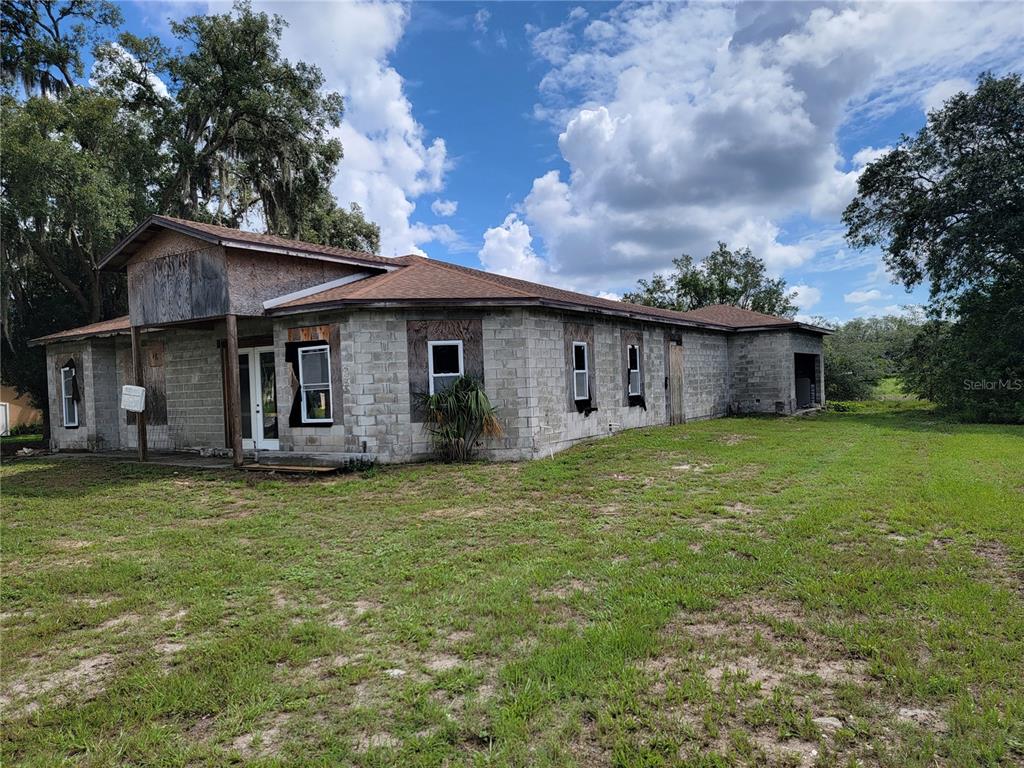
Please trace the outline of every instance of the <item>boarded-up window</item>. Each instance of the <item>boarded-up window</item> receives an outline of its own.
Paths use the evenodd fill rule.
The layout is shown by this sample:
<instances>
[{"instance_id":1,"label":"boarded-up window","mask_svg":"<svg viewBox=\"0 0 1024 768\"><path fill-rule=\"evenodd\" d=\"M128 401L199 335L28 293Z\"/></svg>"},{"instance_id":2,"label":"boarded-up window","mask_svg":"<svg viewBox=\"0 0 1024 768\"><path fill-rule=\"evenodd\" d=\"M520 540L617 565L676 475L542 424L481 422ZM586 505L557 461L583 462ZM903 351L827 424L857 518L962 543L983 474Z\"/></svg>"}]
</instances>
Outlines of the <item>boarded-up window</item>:
<instances>
[{"instance_id":1,"label":"boarded-up window","mask_svg":"<svg viewBox=\"0 0 1024 768\"><path fill-rule=\"evenodd\" d=\"M412 422L423 422L424 415L421 403L422 395L431 393L429 348L427 342L461 342L461 374L483 381L482 321L478 318L463 319L429 320L411 320L407 322L407 336L410 396L412 404ZM457 350L449 348L437 351L441 358L436 360L449 374L458 369L452 366L458 363Z\"/></svg>"},{"instance_id":2,"label":"boarded-up window","mask_svg":"<svg viewBox=\"0 0 1024 768\"><path fill-rule=\"evenodd\" d=\"M162 341L147 340L143 342L142 350L143 360L143 385L146 390L145 409L146 423L150 425L167 425L167 407L165 377L165 347ZM134 367L131 348L122 350L119 355L122 378L124 382L134 382ZM135 425L138 416L133 412L125 411L126 424Z\"/></svg>"}]
</instances>

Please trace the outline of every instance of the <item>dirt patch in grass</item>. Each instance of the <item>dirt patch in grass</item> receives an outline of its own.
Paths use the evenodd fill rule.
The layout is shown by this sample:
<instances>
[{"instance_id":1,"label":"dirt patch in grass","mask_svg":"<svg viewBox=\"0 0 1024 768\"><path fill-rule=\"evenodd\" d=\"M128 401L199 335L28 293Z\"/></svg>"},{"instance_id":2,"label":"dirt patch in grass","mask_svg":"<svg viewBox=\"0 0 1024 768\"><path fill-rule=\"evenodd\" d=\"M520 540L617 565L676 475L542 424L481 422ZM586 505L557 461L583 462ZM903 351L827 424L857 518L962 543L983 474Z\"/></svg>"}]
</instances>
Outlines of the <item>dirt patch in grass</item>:
<instances>
[{"instance_id":1,"label":"dirt patch in grass","mask_svg":"<svg viewBox=\"0 0 1024 768\"><path fill-rule=\"evenodd\" d=\"M361 735L357 740L355 746L355 751L359 753L365 753L372 750L383 749L394 749L401 745L401 740L389 733L384 731Z\"/></svg>"},{"instance_id":2,"label":"dirt patch in grass","mask_svg":"<svg viewBox=\"0 0 1024 768\"><path fill-rule=\"evenodd\" d=\"M561 600L566 600L579 593L588 594L593 590L590 584L578 578L571 578L540 592L540 597L553 598Z\"/></svg>"},{"instance_id":3,"label":"dirt patch in grass","mask_svg":"<svg viewBox=\"0 0 1024 768\"><path fill-rule=\"evenodd\" d=\"M51 547L58 551L73 551L83 549L91 546L92 542L83 540L73 539L60 539L52 541Z\"/></svg>"},{"instance_id":4,"label":"dirt patch in grass","mask_svg":"<svg viewBox=\"0 0 1024 768\"><path fill-rule=\"evenodd\" d=\"M116 663L115 656L105 653L83 659L70 668L42 674L30 674L11 680L0 697L0 706L6 717L30 714L39 708L41 698L53 691L57 691L56 699L59 704L74 694L92 698L102 693Z\"/></svg>"},{"instance_id":5,"label":"dirt patch in grass","mask_svg":"<svg viewBox=\"0 0 1024 768\"><path fill-rule=\"evenodd\" d=\"M358 599L346 605L341 611L337 611L329 615L327 622L330 626L341 629L348 628L358 621L361 617L372 612L379 611L382 607L380 603L370 600Z\"/></svg>"},{"instance_id":6,"label":"dirt patch in grass","mask_svg":"<svg viewBox=\"0 0 1024 768\"><path fill-rule=\"evenodd\" d=\"M143 617L134 612L120 615L107 620L99 625L98 629L108 632L116 630L123 631L140 623Z\"/></svg>"},{"instance_id":7,"label":"dirt patch in grass","mask_svg":"<svg viewBox=\"0 0 1024 768\"><path fill-rule=\"evenodd\" d=\"M734 433L719 436L718 440L719 442L729 446L733 446L754 439L754 435L749 435Z\"/></svg>"},{"instance_id":8,"label":"dirt patch in grass","mask_svg":"<svg viewBox=\"0 0 1024 768\"><path fill-rule=\"evenodd\" d=\"M188 521L190 525L199 527L214 526L234 521L243 520L253 516L257 511L243 502L236 502L231 506L238 507L225 512L207 517L195 518Z\"/></svg>"},{"instance_id":9,"label":"dirt patch in grass","mask_svg":"<svg viewBox=\"0 0 1024 768\"><path fill-rule=\"evenodd\" d=\"M940 733L947 732L947 728L944 718L934 710L930 709L915 707L902 707L897 710L896 716L899 721L906 723L911 723L931 732Z\"/></svg>"},{"instance_id":10,"label":"dirt patch in grass","mask_svg":"<svg viewBox=\"0 0 1024 768\"><path fill-rule=\"evenodd\" d=\"M988 563L1001 583L1012 590L1024 595L1024 579L1016 566L1009 550L1002 542L989 540L975 544L973 551Z\"/></svg>"},{"instance_id":11,"label":"dirt patch in grass","mask_svg":"<svg viewBox=\"0 0 1024 768\"><path fill-rule=\"evenodd\" d=\"M689 462L672 466L671 468L676 472L693 473L703 473L711 469L713 465L705 462Z\"/></svg>"},{"instance_id":12,"label":"dirt patch in grass","mask_svg":"<svg viewBox=\"0 0 1024 768\"><path fill-rule=\"evenodd\" d=\"M648 695L654 700L672 702L681 739L691 729L690 741L681 748L683 754L714 752L739 756L751 750L764 756L758 764L809 766L815 764L824 745L837 754L846 749L845 742L832 737L843 725L833 714L843 712L841 691L872 685L863 661L848 656L837 642L816 631L801 605L761 595L726 602L711 612L681 612L662 629L662 650L639 665L649 679ZM708 698L722 703L712 722L705 717Z\"/></svg>"},{"instance_id":13,"label":"dirt patch in grass","mask_svg":"<svg viewBox=\"0 0 1024 768\"><path fill-rule=\"evenodd\" d=\"M772 734L758 734L752 738L752 742L766 755L774 759L772 763L797 768L809 768L817 763L820 752L820 748L818 744L806 741L790 739L784 739Z\"/></svg>"},{"instance_id":14,"label":"dirt patch in grass","mask_svg":"<svg viewBox=\"0 0 1024 768\"><path fill-rule=\"evenodd\" d=\"M289 713L279 713L259 728L236 737L230 744L230 749L238 754L245 760L270 757L278 754L284 738L283 731L291 717Z\"/></svg>"},{"instance_id":15,"label":"dirt patch in grass","mask_svg":"<svg viewBox=\"0 0 1024 768\"><path fill-rule=\"evenodd\" d=\"M706 532L716 531L724 527L733 526L746 527L750 525L750 519L760 514L761 510L741 502L731 502L716 510L700 513L692 523L697 528Z\"/></svg>"},{"instance_id":16,"label":"dirt patch in grass","mask_svg":"<svg viewBox=\"0 0 1024 768\"><path fill-rule=\"evenodd\" d=\"M431 672L442 672L449 671L458 667L463 664L462 660L455 656L443 653L432 653L427 655L424 662L424 666Z\"/></svg>"},{"instance_id":17,"label":"dirt patch in grass","mask_svg":"<svg viewBox=\"0 0 1024 768\"><path fill-rule=\"evenodd\" d=\"M446 507L422 513L420 517L428 520L433 519L446 520L469 519L478 519L495 517L508 511L491 508L463 507Z\"/></svg>"}]
</instances>

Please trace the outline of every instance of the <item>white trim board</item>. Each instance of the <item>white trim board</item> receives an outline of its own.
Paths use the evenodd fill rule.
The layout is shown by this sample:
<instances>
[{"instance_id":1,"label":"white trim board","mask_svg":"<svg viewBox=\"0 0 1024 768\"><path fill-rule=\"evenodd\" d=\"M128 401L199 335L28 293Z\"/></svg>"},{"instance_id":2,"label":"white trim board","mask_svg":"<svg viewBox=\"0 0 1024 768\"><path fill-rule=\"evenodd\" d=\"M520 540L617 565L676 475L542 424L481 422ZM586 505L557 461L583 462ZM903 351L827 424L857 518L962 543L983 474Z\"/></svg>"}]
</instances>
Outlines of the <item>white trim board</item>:
<instances>
[{"instance_id":1,"label":"white trim board","mask_svg":"<svg viewBox=\"0 0 1024 768\"><path fill-rule=\"evenodd\" d=\"M371 272L358 272L320 284L286 294L263 302L263 309L268 310L295 300L303 298L373 276Z\"/></svg>"}]
</instances>

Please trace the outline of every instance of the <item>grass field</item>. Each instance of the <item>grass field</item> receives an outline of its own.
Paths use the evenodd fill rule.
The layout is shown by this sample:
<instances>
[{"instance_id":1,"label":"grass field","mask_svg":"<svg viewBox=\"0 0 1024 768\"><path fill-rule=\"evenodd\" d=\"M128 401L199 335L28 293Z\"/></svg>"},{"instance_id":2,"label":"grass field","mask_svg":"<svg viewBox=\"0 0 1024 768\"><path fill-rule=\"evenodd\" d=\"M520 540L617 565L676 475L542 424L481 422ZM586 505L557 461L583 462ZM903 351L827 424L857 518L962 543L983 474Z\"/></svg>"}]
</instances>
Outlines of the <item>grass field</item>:
<instances>
[{"instance_id":1,"label":"grass field","mask_svg":"<svg viewBox=\"0 0 1024 768\"><path fill-rule=\"evenodd\" d=\"M1024 763L1024 428L949 424L915 403L886 402L866 411L784 419L728 419L626 433L532 463L389 468L323 480L289 481L72 459L34 459L5 464L2 472L2 765L171 766L267 765L678 766L1010 766Z\"/></svg>"}]
</instances>

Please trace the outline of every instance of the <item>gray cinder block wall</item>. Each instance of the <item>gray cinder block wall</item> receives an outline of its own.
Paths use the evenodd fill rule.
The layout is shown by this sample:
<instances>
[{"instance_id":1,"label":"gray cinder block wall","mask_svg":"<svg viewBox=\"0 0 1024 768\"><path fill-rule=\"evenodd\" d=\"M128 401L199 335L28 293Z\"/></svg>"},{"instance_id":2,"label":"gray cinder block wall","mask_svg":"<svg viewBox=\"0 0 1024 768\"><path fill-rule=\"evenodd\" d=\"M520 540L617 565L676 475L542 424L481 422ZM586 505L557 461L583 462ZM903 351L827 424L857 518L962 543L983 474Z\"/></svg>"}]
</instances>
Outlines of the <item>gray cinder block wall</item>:
<instances>
[{"instance_id":1,"label":"gray cinder block wall","mask_svg":"<svg viewBox=\"0 0 1024 768\"><path fill-rule=\"evenodd\" d=\"M732 335L729 340L732 402L735 410L741 413L793 413L797 408L794 371L794 353L822 354L822 341L817 335L785 330L772 331L743 332ZM819 357L819 386L824 404L824 376Z\"/></svg>"},{"instance_id":2,"label":"gray cinder block wall","mask_svg":"<svg viewBox=\"0 0 1024 768\"><path fill-rule=\"evenodd\" d=\"M555 452L582 440L632 428L668 423L666 364L669 343L680 341L683 351L685 420L724 416L733 405L743 412L775 412L777 401L787 413L795 409L794 353L821 354L821 339L813 334L788 331L729 333L546 310L511 308L507 309L333 311L267 319L243 317L239 324L239 337L272 337L275 355L281 453L330 459L364 454L385 462L415 461L432 455L428 435L412 417L407 327L409 321L467 317L481 320L484 384L506 432L503 437L488 441L484 455L496 459L522 459ZM53 344L46 349L53 448L95 450L136 448L136 430L119 407L120 389L126 381L122 355L130 359L130 338L122 336ZM222 356L223 326L218 323L201 327L182 326L144 334L144 339L164 343L167 424L148 426L150 448L184 450L225 447ZM334 425L289 427L293 389L285 352L289 329L319 325L337 326L337 340L332 345ZM591 353L597 410L587 415L577 412L569 401L564 323L592 325L594 344ZM60 423L58 365L73 354L80 361L84 395L79 429L64 429ZM622 374L624 333L641 333L643 343L642 372L646 409L626 404Z\"/></svg>"}]
</instances>

